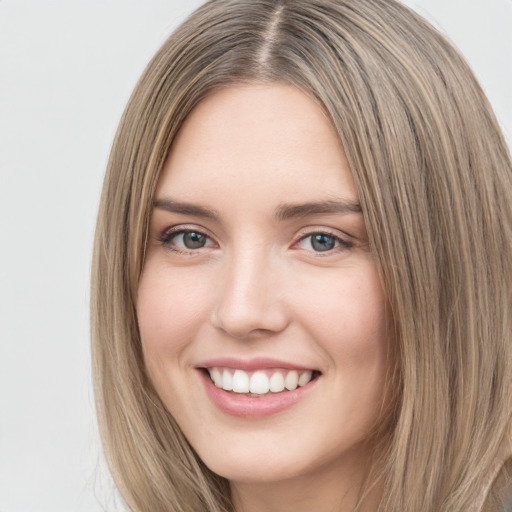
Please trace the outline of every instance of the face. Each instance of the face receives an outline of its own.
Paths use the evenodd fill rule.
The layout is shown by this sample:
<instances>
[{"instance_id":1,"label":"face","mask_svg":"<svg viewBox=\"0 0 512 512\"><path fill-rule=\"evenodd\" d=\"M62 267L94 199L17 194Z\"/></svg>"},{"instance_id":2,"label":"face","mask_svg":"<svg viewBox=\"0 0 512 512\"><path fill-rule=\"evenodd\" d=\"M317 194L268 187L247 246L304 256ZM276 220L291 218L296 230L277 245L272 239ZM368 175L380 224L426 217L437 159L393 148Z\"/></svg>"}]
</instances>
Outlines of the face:
<instances>
[{"instance_id":1,"label":"face","mask_svg":"<svg viewBox=\"0 0 512 512\"><path fill-rule=\"evenodd\" d=\"M367 461L363 444L379 418L388 363L388 337L386 331L386 303L371 253L351 171L333 129L316 103L297 89L284 85L253 85L228 87L207 97L189 116L173 144L157 187L151 221L149 244L136 304L146 366L157 392L202 460L215 472L235 482L273 482L326 474L357 471Z\"/></svg>"}]
</instances>

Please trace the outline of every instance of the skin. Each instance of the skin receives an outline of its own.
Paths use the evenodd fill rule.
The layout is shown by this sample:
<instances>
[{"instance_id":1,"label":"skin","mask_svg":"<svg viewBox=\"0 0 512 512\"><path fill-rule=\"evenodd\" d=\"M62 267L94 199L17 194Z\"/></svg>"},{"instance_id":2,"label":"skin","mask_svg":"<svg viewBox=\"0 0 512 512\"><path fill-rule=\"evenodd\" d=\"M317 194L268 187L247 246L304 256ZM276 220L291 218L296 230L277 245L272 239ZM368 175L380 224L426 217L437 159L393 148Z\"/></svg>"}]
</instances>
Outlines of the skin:
<instances>
[{"instance_id":1,"label":"skin","mask_svg":"<svg viewBox=\"0 0 512 512\"><path fill-rule=\"evenodd\" d=\"M338 201L358 204L357 192L347 160L330 123L314 101L290 85L254 85L228 87L209 96L191 113L174 142L157 187L146 260L139 287L137 311L146 365L158 394L206 465L230 481L237 510L246 512L269 511L353 510L369 455L365 442L379 419L389 361L385 298L368 242L363 216L359 211L311 212L283 219L274 214L284 204ZM198 362L217 357L272 357L321 372L306 394L290 408L264 418L249 419L232 416L221 411L206 394ZM165 207L166 201L185 203L215 211L213 219L193 212L172 212ZM180 229L206 234L204 247L188 249ZM324 232L335 247L322 252L312 245L312 234ZM374 510L379 499L377 490L366 499L364 510Z\"/></svg>"}]
</instances>

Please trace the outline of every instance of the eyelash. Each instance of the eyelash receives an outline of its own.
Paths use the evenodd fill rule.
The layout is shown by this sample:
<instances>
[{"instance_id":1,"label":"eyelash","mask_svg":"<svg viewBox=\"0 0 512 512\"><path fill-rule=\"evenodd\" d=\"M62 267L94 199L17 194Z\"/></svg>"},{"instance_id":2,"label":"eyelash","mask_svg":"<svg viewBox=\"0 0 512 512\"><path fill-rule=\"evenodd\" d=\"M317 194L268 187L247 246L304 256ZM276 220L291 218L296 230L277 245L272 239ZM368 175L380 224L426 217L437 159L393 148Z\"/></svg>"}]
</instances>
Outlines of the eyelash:
<instances>
[{"instance_id":1,"label":"eyelash","mask_svg":"<svg viewBox=\"0 0 512 512\"><path fill-rule=\"evenodd\" d=\"M308 252L313 252L316 257L322 257L327 256L350 249L354 246L354 243L331 232L324 230L319 230L315 231L310 231L307 233L302 235L294 245L295 246L305 241L309 238L312 240L308 243L312 246L314 236L324 236L328 237L333 240L336 245L332 248L325 251L316 251L312 249Z\"/></svg>"},{"instance_id":2,"label":"eyelash","mask_svg":"<svg viewBox=\"0 0 512 512\"><path fill-rule=\"evenodd\" d=\"M208 240L213 241L211 237L199 229L180 227L167 230L157 239L171 251L182 254L192 254L197 252L201 249L210 247L207 245L194 249L190 249L182 248L173 243L173 239L181 235L193 233L203 236ZM335 234L325 230L319 230L315 231L310 231L300 236L298 240L291 247L295 247L306 240L316 235L326 236L332 239L336 245L332 248L325 251L316 251L312 249L307 251L313 253L318 257L328 256L328 255L350 249L354 246L354 243ZM312 244L313 240L309 243Z\"/></svg>"},{"instance_id":3,"label":"eyelash","mask_svg":"<svg viewBox=\"0 0 512 512\"><path fill-rule=\"evenodd\" d=\"M201 230L199 229L180 227L176 228L172 228L167 230L159 237L159 241L164 245L170 250L177 253L184 254L192 254L205 247L203 247L196 249L190 249L182 248L173 243L173 239L174 239L180 235L183 235L189 233L195 233L202 236L206 237L209 241L213 239Z\"/></svg>"}]
</instances>

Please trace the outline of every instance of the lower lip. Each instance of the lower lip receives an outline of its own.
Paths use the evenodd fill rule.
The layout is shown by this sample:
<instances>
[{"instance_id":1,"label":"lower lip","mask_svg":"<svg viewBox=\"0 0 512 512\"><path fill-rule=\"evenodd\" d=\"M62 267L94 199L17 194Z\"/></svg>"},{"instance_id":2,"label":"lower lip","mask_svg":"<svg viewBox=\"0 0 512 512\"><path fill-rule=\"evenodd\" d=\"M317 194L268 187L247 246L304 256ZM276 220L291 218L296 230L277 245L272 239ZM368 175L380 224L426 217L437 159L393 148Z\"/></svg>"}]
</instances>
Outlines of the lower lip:
<instances>
[{"instance_id":1,"label":"lower lip","mask_svg":"<svg viewBox=\"0 0 512 512\"><path fill-rule=\"evenodd\" d=\"M229 415L234 416L251 419L261 418L277 414L291 407L306 396L312 388L318 379L317 378L307 384L292 391L287 391L266 395L259 397L253 397L226 391L217 387L203 370L199 370L206 389L207 394L214 404L223 412Z\"/></svg>"}]
</instances>

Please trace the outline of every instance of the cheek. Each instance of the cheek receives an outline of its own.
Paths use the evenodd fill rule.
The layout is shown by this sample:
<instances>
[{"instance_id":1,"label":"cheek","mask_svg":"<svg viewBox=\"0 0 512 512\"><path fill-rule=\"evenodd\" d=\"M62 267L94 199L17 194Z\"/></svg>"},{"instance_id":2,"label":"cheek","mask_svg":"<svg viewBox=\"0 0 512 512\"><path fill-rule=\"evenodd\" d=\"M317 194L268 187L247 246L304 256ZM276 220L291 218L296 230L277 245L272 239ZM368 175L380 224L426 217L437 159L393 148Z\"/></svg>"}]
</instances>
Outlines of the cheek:
<instances>
[{"instance_id":1,"label":"cheek","mask_svg":"<svg viewBox=\"0 0 512 512\"><path fill-rule=\"evenodd\" d=\"M308 288L312 293L296 295L302 299L307 297L300 307L305 313L302 324L326 353L332 364L340 371L336 373L336 377L344 387L355 382L363 389L367 389L372 396L375 392L380 396L384 384L389 363L389 338L386 301L376 270L371 266L367 267L345 269L340 275L321 286L310 281Z\"/></svg>"},{"instance_id":2,"label":"cheek","mask_svg":"<svg viewBox=\"0 0 512 512\"><path fill-rule=\"evenodd\" d=\"M144 352L147 358L171 356L184 350L191 339L200 327L208 309L209 295L204 286L195 285L186 274L178 269L169 269L150 260L146 264L139 285L136 309ZM203 282L198 278L197 283Z\"/></svg>"},{"instance_id":3,"label":"cheek","mask_svg":"<svg viewBox=\"0 0 512 512\"><path fill-rule=\"evenodd\" d=\"M303 302L299 307L305 312L310 312L306 315L311 325L317 331L323 333L323 337L338 337L348 341L353 340L354 345L359 346L366 341L370 343L382 338L386 338L386 300L379 281L377 272L364 269L343 269L340 276L330 276L322 281L313 277L308 284L302 283L302 291L294 295Z\"/></svg>"}]
</instances>

